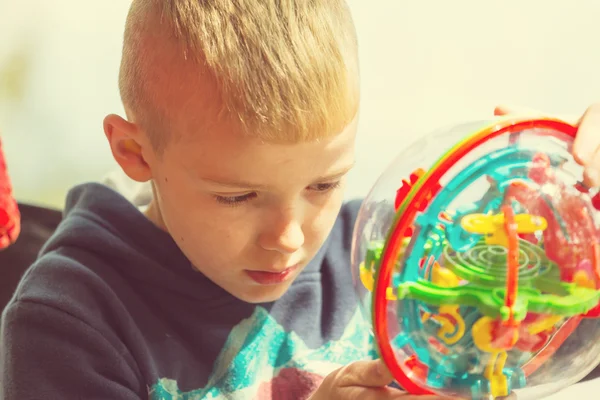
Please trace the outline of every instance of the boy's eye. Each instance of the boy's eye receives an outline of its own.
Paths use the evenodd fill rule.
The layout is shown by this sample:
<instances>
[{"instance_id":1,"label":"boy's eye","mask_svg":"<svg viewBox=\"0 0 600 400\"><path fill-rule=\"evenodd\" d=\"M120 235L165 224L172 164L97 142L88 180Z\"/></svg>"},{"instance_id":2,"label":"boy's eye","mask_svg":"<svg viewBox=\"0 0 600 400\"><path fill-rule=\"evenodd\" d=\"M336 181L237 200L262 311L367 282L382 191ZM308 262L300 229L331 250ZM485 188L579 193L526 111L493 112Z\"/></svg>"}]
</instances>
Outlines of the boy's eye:
<instances>
[{"instance_id":1,"label":"boy's eye","mask_svg":"<svg viewBox=\"0 0 600 400\"><path fill-rule=\"evenodd\" d=\"M339 187L341 183L340 181L336 181L338 182L325 183L317 184L310 187L308 188L311 190L319 192L326 192L335 189Z\"/></svg>"},{"instance_id":2,"label":"boy's eye","mask_svg":"<svg viewBox=\"0 0 600 400\"><path fill-rule=\"evenodd\" d=\"M253 192L242 195L234 196L226 196L216 195L214 196L217 202L227 205L232 206L238 205L242 203L252 199L252 198L256 197L257 194Z\"/></svg>"},{"instance_id":3,"label":"boy's eye","mask_svg":"<svg viewBox=\"0 0 600 400\"><path fill-rule=\"evenodd\" d=\"M253 199L257 197L257 192L251 192L242 195L232 196L214 195L215 200L219 203L230 206L236 206ZM338 181L337 182L327 183L323 183L310 186L308 189L317 192L327 192L335 189L339 187L342 182Z\"/></svg>"}]
</instances>

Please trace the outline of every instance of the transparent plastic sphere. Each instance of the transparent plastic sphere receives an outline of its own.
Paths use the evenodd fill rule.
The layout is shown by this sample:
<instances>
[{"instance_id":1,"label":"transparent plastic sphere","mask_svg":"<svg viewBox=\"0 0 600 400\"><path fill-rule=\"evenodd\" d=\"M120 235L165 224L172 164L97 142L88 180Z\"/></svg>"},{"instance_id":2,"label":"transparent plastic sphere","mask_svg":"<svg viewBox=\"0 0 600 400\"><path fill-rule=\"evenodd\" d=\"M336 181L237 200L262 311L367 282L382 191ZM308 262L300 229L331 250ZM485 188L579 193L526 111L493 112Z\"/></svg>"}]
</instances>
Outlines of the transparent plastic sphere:
<instances>
[{"instance_id":1,"label":"transparent plastic sphere","mask_svg":"<svg viewBox=\"0 0 600 400\"><path fill-rule=\"evenodd\" d=\"M410 392L473 399L497 399L515 392L519 399L541 399L579 381L600 364L600 224L597 191L583 185L583 168L572 158L571 151L576 128L563 122L549 119L505 118L468 123L435 132L417 141L396 158L375 184L363 203L355 225L352 254L352 273L361 308L370 320L379 352L401 387Z\"/></svg>"}]
</instances>

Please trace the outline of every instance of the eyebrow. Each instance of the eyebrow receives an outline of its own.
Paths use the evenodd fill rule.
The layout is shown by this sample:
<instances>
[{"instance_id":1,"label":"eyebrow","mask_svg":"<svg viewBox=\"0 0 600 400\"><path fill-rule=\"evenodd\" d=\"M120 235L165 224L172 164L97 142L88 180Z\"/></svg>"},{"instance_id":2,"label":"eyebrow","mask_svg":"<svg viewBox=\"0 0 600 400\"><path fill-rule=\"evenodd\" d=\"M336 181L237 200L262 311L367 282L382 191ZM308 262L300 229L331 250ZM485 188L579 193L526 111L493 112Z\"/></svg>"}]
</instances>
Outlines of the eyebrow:
<instances>
[{"instance_id":1,"label":"eyebrow","mask_svg":"<svg viewBox=\"0 0 600 400\"><path fill-rule=\"evenodd\" d=\"M263 189L267 187L266 185L241 180L223 181L218 179L206 178L202 178L206 182L215 184L219 186L232 188L259 189ZM355 163L353 163L332 174L325 176L323 176L315 180L315 182L326 182L334 180L340 178L345 175L354 167Z\"/></svg>"}]
</instances>

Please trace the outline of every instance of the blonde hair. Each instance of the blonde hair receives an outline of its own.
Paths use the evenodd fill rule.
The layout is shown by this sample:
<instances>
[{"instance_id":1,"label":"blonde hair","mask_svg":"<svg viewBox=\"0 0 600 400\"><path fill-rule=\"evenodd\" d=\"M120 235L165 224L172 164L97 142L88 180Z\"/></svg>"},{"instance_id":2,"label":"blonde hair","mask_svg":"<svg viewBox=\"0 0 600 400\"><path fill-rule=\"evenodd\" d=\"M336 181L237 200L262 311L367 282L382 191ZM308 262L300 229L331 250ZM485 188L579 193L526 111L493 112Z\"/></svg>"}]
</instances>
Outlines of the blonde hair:
<instances>
[{"instance_id":1,"label":"blonde hair","mask_svg":"<svg viewBox=\"0 0 600 400\"><path fill-rule=\"evenodd\" d=\"M235 122L247 133L266 141L293 142L316 140L322 137L338 133L356 116L359 102L357 43L353 21L348 7L344 0L134 0L127 19L119 84L123 103L135 114L151 119L158 116L168 120L168 111L157 109L156 96L147 91L148 70L148 48L141 50L144 36L159 28L160 34L154 33L154 37L167 36L176 44L181 60L194 62L199 76L212 78L218 91L220 102L218 114ZM165 143L165 132L155 132L150 139L158 146ZM164 125L155 120L146 122L147 127Z\"/></svg>"}]
</instances>

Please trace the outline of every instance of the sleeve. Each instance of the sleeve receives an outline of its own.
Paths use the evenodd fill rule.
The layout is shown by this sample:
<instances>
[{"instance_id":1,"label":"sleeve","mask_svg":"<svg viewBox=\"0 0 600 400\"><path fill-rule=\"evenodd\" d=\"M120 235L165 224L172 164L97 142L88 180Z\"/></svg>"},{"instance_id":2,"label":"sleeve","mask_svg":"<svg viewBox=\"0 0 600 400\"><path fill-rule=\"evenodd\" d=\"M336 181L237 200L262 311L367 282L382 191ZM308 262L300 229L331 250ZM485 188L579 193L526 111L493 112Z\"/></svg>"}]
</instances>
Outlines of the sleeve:
<instances>
[{"instance_id":1,"label":"sleeve","mask_svg":"<svg viewBox=\"0 0 600 400\"><path fill-rule=\"evenodd\" d=\"M0 329L0 400L19 399L60 399L64 400L85 399L139 400L148 396L141 391L146 387L140 381L133 359L124 348L120 349L114 346L95 329L83 321L53 307L40 303L17 301L9 306L4 312Z\"/></svg>"}]
</instances>

